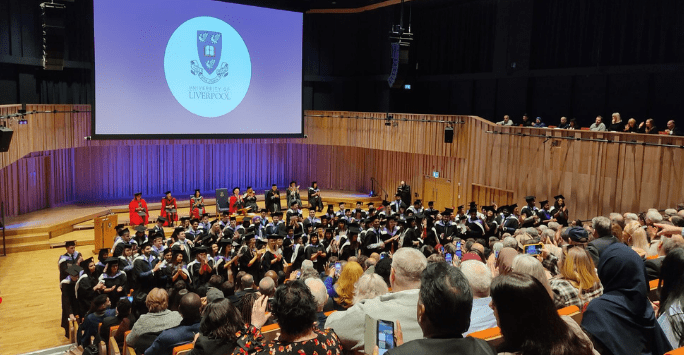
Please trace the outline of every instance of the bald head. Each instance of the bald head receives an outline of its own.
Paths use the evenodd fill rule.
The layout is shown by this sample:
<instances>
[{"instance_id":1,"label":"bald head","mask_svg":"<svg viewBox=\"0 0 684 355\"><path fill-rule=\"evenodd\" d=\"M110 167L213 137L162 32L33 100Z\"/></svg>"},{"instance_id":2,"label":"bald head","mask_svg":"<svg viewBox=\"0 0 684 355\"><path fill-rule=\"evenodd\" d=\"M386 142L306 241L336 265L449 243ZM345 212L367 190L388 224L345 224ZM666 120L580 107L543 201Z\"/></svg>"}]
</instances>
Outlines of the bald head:
<instances>
[{"instance_id":1,"label":"bald head","mask_svg":"<svg viewBox=\"0 0 684 355\"><path fill-rule=\"evenodd\" d=\"M278 280L278 276L276 272L272 270L270 270L266 272L264 276L267 277L271 278L274 282L277 287Z\"/></svg>"},{"instance_id":2,"label":"bald head","mask_svg":"<svg viewBox=\"0 0 684 355\"><path fill-rule=\"evenodd\" d=\"M241 285L243 289L253 288L254 284L254 279L252 275L250 274L245 274L241 279Z\"/></svg>"},{"instance_id":3,"label":"bald head","mask_svg":"<svg viewBox=\"0 0 684 355\"><path fill-rule=\"evenodd\" d=\"M328 299L328 294L325 286L323 282L318 278L310 278L305 281L306 286L309 288L316 301L317 305L317 311L321 312L326 304Z\"/></svg>"},{"instance_id":4,"label":"bald head","mask_svg":"<svg viewBox=\"0 0 684 355\"><path fill-rule=\"evenodd\" d=\"M190 292L186 294L181 298L179 307L178 311L182 316L185 321L191 323L196 323L200 321L201 317L200 313L201 301L200 297L195 293Z\"/></svg>"},{"instance_id":5,"label":"bald head","mask_svg":"<svg viewBox=\"0 0 684 355\"><path fill-rule=\"evenodd\" d=\"M259 291L262 295L266 295L270 298L274 296L275 290L275 282L269 277L264 277L259 283Z\"/></svg>"}]
</instances>

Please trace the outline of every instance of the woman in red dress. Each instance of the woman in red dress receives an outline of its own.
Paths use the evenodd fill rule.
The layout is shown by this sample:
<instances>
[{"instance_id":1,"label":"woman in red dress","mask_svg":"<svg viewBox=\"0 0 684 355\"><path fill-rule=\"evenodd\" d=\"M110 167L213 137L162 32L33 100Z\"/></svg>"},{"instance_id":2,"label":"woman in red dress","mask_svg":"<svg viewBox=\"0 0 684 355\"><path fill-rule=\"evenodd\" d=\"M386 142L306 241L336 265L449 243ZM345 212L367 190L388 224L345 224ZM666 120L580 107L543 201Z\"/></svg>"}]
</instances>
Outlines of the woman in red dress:
<instances>
[{"instance_id":1,"label":"woman in red dress","mask_svg":"<svg viewBox=\"0 0 684 355\"><path fill-rule=\"evenodd\" d=\"M196 189L193 197L191 198L190 202L191 210L190 208L191 219L201 219L201 217L205 212L203 198L200 193L200 189Z\"/></svg>"},{"instance_id":2,"label":"woman in red dress","mask_svg":"<svg viewBox=\"0 0 684 355\"><path fill-rule=\"evenodd\" d=\"M134 198L129 204L129 212L130 224L131 226L144 225L148 224L149 213L146 202L141 196L142 195L141 191L134 194Z\"/></svg>"},{"instance_id":3,"label":"woman in red dress","mask_svg":"<svg viewBox=\"0 0 684 355\"><path fill-rule=\"evenodd\" d=\"M233 195L230 197L229 202L229 214L233 214L237 213L239 209L243 208L244 204L242 196L240 195L240 191L239 187L234 187L233 191Z\"/></svg>"},{"instance_id":4,"label":"woman in red dress","mask_svg":"<svg viewBox=\"0 0 684 355\"><path fill-rule=\"evenodd\" d=\"M175 198L171 196L171 191L165 192L165 197L161 201L161 209L160 216L167 218L163 225L164 226L174 226L176 221L178 221L177 207L177 203Z\"/></svg>"}]
</instances>

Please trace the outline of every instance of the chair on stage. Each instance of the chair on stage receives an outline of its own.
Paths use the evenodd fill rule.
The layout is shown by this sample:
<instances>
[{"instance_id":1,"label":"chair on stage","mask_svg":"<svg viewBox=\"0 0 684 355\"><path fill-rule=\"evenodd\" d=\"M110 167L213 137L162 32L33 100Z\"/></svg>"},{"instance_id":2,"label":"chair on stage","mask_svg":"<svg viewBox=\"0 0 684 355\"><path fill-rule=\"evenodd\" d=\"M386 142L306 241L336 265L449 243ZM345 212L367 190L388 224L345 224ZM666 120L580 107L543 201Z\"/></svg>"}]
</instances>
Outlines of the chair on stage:
<instances>
[{"instance_id":1,"label":"chair on stage","mask_svg":"<svg viewBox=\"0 0 684 355\"><path fill-rule=\"evenodd\" d=\"M229 212L229 203L228 188L220 188L215 190L216 202L216 214L219 219L223 212Z\"/></svg>"}]
</instances>

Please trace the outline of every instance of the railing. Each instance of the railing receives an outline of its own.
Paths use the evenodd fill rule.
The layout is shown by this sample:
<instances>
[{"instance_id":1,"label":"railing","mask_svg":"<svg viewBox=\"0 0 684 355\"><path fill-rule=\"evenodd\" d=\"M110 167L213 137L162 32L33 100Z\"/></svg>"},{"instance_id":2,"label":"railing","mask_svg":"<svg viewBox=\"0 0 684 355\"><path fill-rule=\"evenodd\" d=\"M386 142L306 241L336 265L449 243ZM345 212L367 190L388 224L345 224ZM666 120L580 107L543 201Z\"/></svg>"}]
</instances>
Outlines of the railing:
<instances>
[{"instance_id":1,"label":"railing","mask_svg":"<svg viewBox=\"0 0 684 355\"><path fill-rule=\"evenodd\" d=\"M379 188L384 194L383 200L387 200L388 196L388 194L386 190L384 189L379 181L373 177L371 177L371 185L372 183L371 191L373 195L373 196L377 196L375 188L375 183L377 183Z\"/></svg>"}]
</instances>

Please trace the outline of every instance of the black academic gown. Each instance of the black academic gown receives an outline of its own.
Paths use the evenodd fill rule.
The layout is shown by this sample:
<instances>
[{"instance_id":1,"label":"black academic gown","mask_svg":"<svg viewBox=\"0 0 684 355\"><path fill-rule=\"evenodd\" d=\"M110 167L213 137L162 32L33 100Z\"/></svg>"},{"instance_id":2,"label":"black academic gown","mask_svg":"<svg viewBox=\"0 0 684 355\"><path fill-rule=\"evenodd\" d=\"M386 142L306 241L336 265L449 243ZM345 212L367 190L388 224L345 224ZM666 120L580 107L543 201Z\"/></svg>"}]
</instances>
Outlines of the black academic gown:
<instances>
[{"instance_id":1,"label":"black academic gown","mask_svg":"<svg viewBox=\"0 0 684 355\"><path fill-rule=\"evenodd\" d=\"M77 315L81 313L79 310L79 304L76 298L75 288L76 282L72 280L69 276L60 282L61 293L62 309L61 325L65 330L65 336L68 337L69 333L69 324L68 319L70 314Z\"/></svg>"},{"instance_id":2,"label":"black academic gown","mask_svg":"<svg viewBox=\"0 0 684 355\"><path fill-rule=\"evenodd\" d=\"M126 289L127 281L127 277L125 271L119 270L114 276L104 273L100 276L99 281L104 281L105 288L110 288L114 286L117 287L107 294L110 301L112 305L116 305L119 299L127 294L129 290ZM117 289L119 286L124 287L122 291L118 293Z\"/></svg>"},{"instance_id":3,"label":"black academic gown","mask_svg":"<svg viewBox=\"0 0 684 355\"><path fill-rule=\"evenodd\" d=\"M189 263L187 267L189 276L192 281L192 286L194 290L196 290L201 287L207 284L209 280L214 273L213 272L206 272L203 274L200 273L201 263L196 259ZM210 267L209 263L207 263Z\"/></svg>"},{"instance_id":4,"label":"black academic gown","mask_svg":"<svg viewBox=\"0 0 684 355\"><path fill-rule=\"evenodd\" d=\"M325 247L320 243L314 244L309 244L305 249L305 258L302 260L311 260L312 256L316 254L319 251L326 253ZM324 271L325 267L325 263L327 258L327 254L326 257L319 256L314 260L312 260L314 267L319 273Z\"/></svg>"},{"instance_id":5,"label":"black academic gown","mask_svg":"<svg viewBox=\"0 0 684 355\"><path fill-rule=\"evenodd\" d=\"M413 241L419 241L420 243L421 239L419 233L416 227L412 227L412 228L407 229L403 239L402 247L407 247L418 248L421 246L419 245L414 245Z\"/></svg>"},{"instance_id":6,"label":"black academic gown","mask_svg":"<svg viewBox=\"0 0 684 355\"><path fill-rule=\"evenodd\" d=\"M100 293L93 291L93 287L97 286L98 281L97 277L83 273L79 278L76 284L76 297L78 301L79 307L78 315L83 319L86 313L89 309L94 299Z\"/></svg>"},{"instance_id":7,"label":"black academic gown","mask_svg":"<svg viewBox=\"0 0 684 355\"><path fill-rule=\"evenodd\" d=\"M263 255L261 262L261 270L263 274L271 270L275 271L276 273L283 272L284 266L282 260L272 263L270 262L276 258L276 257L270 250L266 250L266 251Z\"/></svg>"},{"instance_id":8,"label":"black academic gown","mask_svg":"<svg viewBox=\"0 0 684 355\"><path fill-rule=\"evenodd\" d=\"M269 212L277 212L281 210L282 209L281 205L281 201L279 195L279 191L277 190L274 192L273 190L269 190L266 194L266 207Z\"/></svg>"},{"instance_id":9,"label":"black academic gown","mask_svg":"<svg viewBox=\"0 0 684 355\"><path fill-rule=\"evenodd\" d=\"M155 284L155 279L154 274L152 271L154 267L159 261L157 258L151 255L147 259L143 254L134 260L133 267L133 288L138 292L150 293Z\"/></svg>"},{"instance_id":10,"label":"black academic gown","mask_svg":"<svg viewBox=\"0 0 684 355\"><path fill-rule=\"evenodd\" d=\"M256 282L262 278L264 273L261 272L261 263L259 258L249 267L249 263L254 257L254 252L250 250L247 246L243 246L241 251L242 255L238 260L239 266L240 271L244 271L249 274L252 275L255 281Z\"/></svg>"}]
</instances>

